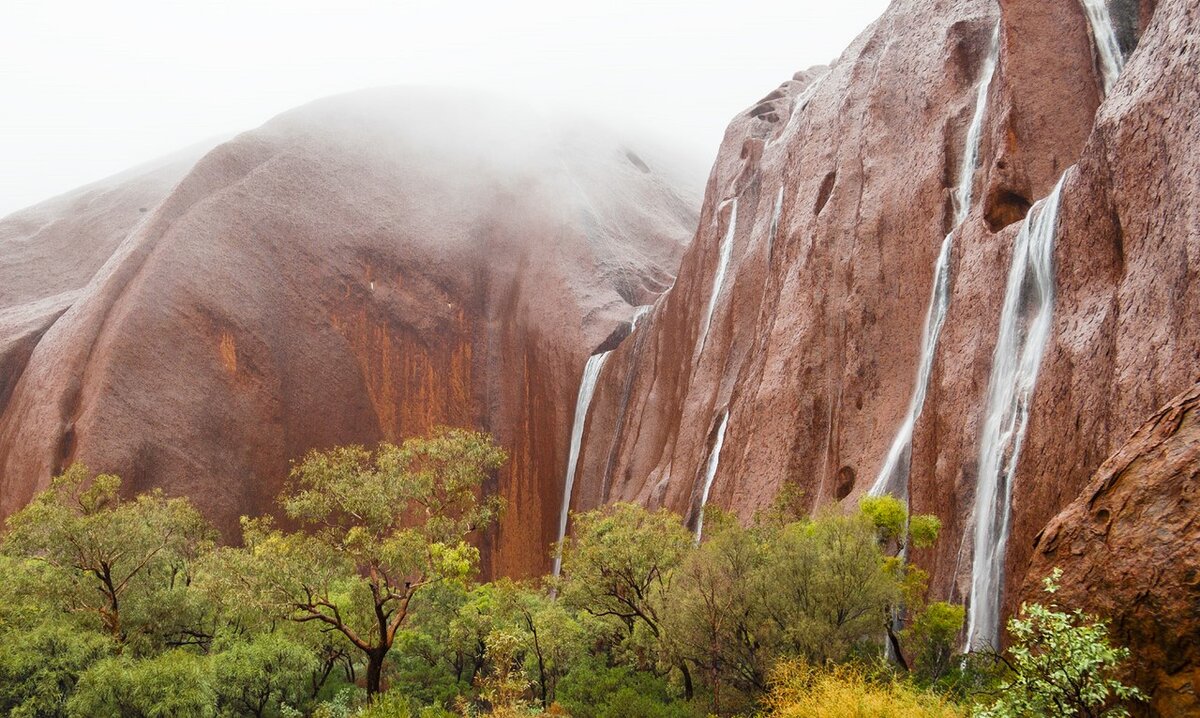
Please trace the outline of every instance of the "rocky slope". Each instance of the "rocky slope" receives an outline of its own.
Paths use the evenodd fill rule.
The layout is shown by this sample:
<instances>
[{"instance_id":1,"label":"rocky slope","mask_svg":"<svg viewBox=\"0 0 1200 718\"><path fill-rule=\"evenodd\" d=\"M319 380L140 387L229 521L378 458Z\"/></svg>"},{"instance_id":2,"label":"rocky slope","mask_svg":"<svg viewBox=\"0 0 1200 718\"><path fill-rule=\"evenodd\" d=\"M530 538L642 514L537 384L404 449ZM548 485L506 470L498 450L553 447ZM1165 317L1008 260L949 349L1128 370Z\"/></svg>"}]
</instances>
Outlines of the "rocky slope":
<instances>
[{"instance_id":1,"label":"rocky slope","mask_svg":"<svg viewBox=\"0 0 1200 718\"><path fill-rule=\"evenodd\" d=\"M1011 522L1002 555L1000 615L1012 614L1041 528L1081 492L1099 466L1147 416L1195 380L1200 350L1200 300L1195 279L1200 266L1200 149L1198 141L1200 7L1186 0L1111 3L1112 23L1129 62L1108 93L1095 33L1082 4L1009 0L954 3L900 0L830 66L800 73L733 121L709 180L699 228L673 287L605 364L590 412L573 506L580 509L620 498L673 507L697 522L704 497L747 518L790 482L801 488L813 507L861 496L874 485L911 402L936 264L944 236L950 231L948 306L921 411L902 465L913 510L940 515L944 528L938 548L916 558L932 572L932 594L962 602L970 599L974 532L983 425L1012 250L1031 206L1063 181L1053 239L1052 314L1032 396L1016 405L1024 442L1001 452L1001 462L1019 456L1011 481ZM961 227L956 223L954 189L994 31L998 27L998 61L987 91L971 203ZM1196 626L1194 596L1171 596L1166 581L1149 591L1165 602L1192 607L1181 630ZM1018 337L1029 336L1029 283L1017 282L1025 298L1014 303ZM1200 550L1189 533L1169 538L1188 551ZM1156 569L1182 577L1179 564ZM1185 656L1172 672L1196 664Z\"/></svg>"},{"instance_id":2,"label":"rocky slope","mask_svg":"<svg viewBox=\"0 0 1200 718\"><path fill-rule=\"evenodd\" d=\"M994 622L1012 611L1054 564L1065 569L1072 600L1115 619L1118 633L1148 658L1141 674L1163 716L1195 709L1197 604L1192 405L1200 361L1200 138L1200 7L1192 0L1110 0L1105 19L1097 0L898 0L835 61L797 74L732 121L709 179L698 221L666 166L592 132L536 129L456 96L362 95L324 101L290 113L209 153L174 188L126 186L112 215L49 205L0 223L0 258L18 257L21 278L62 277L22 284L0 303L0 511L13 511L67 460L125 473L135 485L190 493L229 530L237 514L266 507L290 461L312 446L400 437L441 421L489 428L514 454L497 486L512 508L488 548L493 570L521 574L546 569L546 543L556 535L580 376L589 353L609 349L584 416L571 505L580 510L618 499L671 506L699 528L705 500L748 517L791 482L815 509L883 487L944 522L939 547L914 556L931 574L933 596L981 605L975 527L994 523ZM54 218L66 224L58 240L36 228ZM1119 75L1104 49L1127 61ZM634 307L653 303L634 328Z\"/></svg>"},{"instance_id":3,"label":"rocky slope","mask_svg":"<svg viewBox=\"0 0 1200 718\"><path fill-rule=\"evenodd\" d=\"M291 461L314 447L402 438L444 423L489 429L513 456L496 480L511 509L488 545L488 566L499 573L525 573L548 568L547 546L555 535L572 401L585 355L626 324L634 306L650 301L668 285L695 218L696 198L667 166L600 132L447 92L394 89L327 99L293 111L214 149L186 171L123 182L101 198L114 206L80 210L73 199L55 201L4 220L0 256L27 284L5 290L6 313L46 304L37 321L1 325L3 341L22 347L6 354L6 392L0 399L0 511L13 512L67 462L77 461L124 476L131 491L158 487L190 496L227 532L235 532L238 515L268 510ZM44 221L61 232L36 231Z\"/></svg>"},{"instance_id":4,"label":"rocky slope","mask_svg":"<svg viewBox=\"0 0 1200 718\"><path fill-rule=\"evenodd\" d=\"M1040 532L1022 590L1029 600L1046 601L1039 580L1058 566L1065 570L1055 601L1106 617L1117 640L1132 650L1132 678L1153 697L1161 715L1178 716L1200 714L1200 615L1200 437L1200 383L1174 399L1148 421L1102 465L1084 491Z\"/></svg>"}]
</instances>

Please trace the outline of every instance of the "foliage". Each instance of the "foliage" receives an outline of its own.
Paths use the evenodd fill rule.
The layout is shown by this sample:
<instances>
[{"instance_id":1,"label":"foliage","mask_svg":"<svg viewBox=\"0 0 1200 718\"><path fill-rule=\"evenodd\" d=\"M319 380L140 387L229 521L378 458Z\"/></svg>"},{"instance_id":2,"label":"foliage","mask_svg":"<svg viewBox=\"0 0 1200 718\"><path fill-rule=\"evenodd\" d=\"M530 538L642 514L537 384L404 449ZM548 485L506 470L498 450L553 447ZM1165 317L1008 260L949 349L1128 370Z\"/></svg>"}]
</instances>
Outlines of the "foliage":
<instances>
[{"instance_id":1,"label":"foliage","mask_svg":"<svg viewBox=\"0 0 1200 718\"><path fill-rule=\"evenodd\" d=\"M560 683L558 702L572 718L691 718L697 714L688 704L675 700L667 682L649 672L635 670L628 666L611 667L596 659L589 659L576 664Z\"/></svg>"},{"instance_id":2,"label":"foliage","mask_svg":"<svg viewBox=\"0 0 1200 718\"><path fill-rule=\"evenodd\" d=\"M908 629L903 634L907 644L914 654L914 672L922 679L929 682L936 682L945 675L949 669L958 635L962 628L965 616L965 610L962 606L941 602L932 602L916 615Z\"/></svg>"},{"instance_id":3,"label":"foliage","mask_svg":"<svg viewBox=\"0 0 1200 718\"><path fill-rule=\"evenodd\" d=\"M777 632L780 652L804 657L816 662L842 659L859 643L879 640L889 607L897 602L902 591L903 573L883 553L876 535L878 522L866 509L852 515L826 514L816 519L788 524L770 540L765 568L754 590L764 597L765 610ZM896 525L903 526L902 516Z\"/></svg>"},{"instance_id":4,"label":"foliage","mask_svg":"<svg viewBox=\"0 0 1200 718\"><path fill-rule=\"evenodd\" d=\"M3 637L4 644L0 652L0 714L20 718L64 716L67 701L74 691L79 678L89 666L109 655L114 648L108 635L82 629L68 621L46 621L28 629L6 631Z\"/></svg>"},{"instance_id":5,"label":"foliage","mask_svg":"<svg viewBox=\"0 0 1200 718\"><path fill-rule=\"evenodd\" d=\"M184 649L175 649L151 658L137 659L122 655L105 659L93 665L81 678L67 705L67 714L72 717L87 718L94 716L125 716L151 718L166 718L174 716L194 716L198 718L216 718L216 691L209 665L204 658Z\"/></svg>"},{"instance_id":6,"label":"foliage","mask_svg":"<svg viewBox=\"0 0 1200 718\"><path fill-rule=\"evenodd\" d=\"M657 599L668 585L671 572L680 564L691 545L692 538L678 517L665 509L652 513L635 504L619 503L574 517L574 537L564 539L561 594L564 601L596 616L619 619L631 635L640 624L657 636L660 631Z\"/></svg>"},{"instance_id":7,"label":"foliage","mask_svg":"<svg viewBox=\"0 0 1200 718\"><path fill-rule=\"evenodd\" d=\"M570 715L579 718L681 718L769 709L770 716L956 716L951 699L965 701L991 678L980 656L954 656L963 608L926 599L928 575L906 561L909 553L933 545L941 526L935 516L910 516L902 502L883 496L807 517L801 495L788 488L748 526L710 506L704 540L698 544L676 514L621 503L574 516L574 534L562 543L562 576L542 583L473 580L479 555L472 535L495 519L500 503L483 492L484 479L506 459L487 435L441 428L429 436L369 449L351 446L311 453L295 465L278 503L287 525L265 517L243 519L243 546L216 547L214 532L187 501L161 495L121 496L119 478L73 466L29 506L12 517L0 542L0 714L23 718L187 716L279 718L443 718L454 716ZM1010 625L1015 640L1005 692L979 716L1124 715L1110 703L1139 695L1112 677L1126 652L1109 648L1102 625L1081 614L1033 605ZM885 637L902 659L892 666L881 661Z\"/></svg>"},{"instance_id":8,"label":"foliage","mask_svg":"<svg viewBox=\"0 0 1200 718\"><path fill-rule=\"evenodd\" d=\"M55 590L55 597L67 611L94 615L117 643L125 643L134 634L169 641L172 636L161 636L163 624L153 615L159 607L176 603L178 592L191 581L193 561L211 547L215 533L186 499L169 499L157 490L126 501L119 494L121 479L104 473L93 477L83 465L75 464L51 483L32 503L9 518L3 549L5 554L42 562L58 571L57 580L44 586Z\"/></svg>"},{"instance_id":9,"label":"foliage","mask_svg":"<svg viewBox=\"0 0 1200 718\"><path fill-rule=\"evenodd\" d=\"M959 718L964 714L956 707L937 695L921 691L906 683L894 680L869 681L862 670L848 664L830 668L817 668L813 664L796 660L785 660L778 664L772 674L772 690L765 700L767 707L766 718Z\"/></svg>"},{"instance_id":10,"label":"foliage","mask_svg":"<svg viewBox=\"0 0 1200 718\"><path fill-rule=\"evenodd\" d=\"M713 711L720 712L722 686L731 686L743 694L764 689L770 646L763 628L769 619L760 588L769 589L764 544L755 533L745 530L729 517L709 509L708 538L687 556L673 578L664 609L665 645L671 655L699 669L713 691Z\"/></svg>"},{"instance_id":11,"label":"foliage","mask_svg":"<svg viewBox=\"0 0 1200 718\"><path fill-rule=\"evenodd\" d=\"M301 705L308 698L309 678L317 663L316 657L307 647L286 637L280 631L253 637L249 640L233 642L231 646L212 657L218 703L226 712L235 715L251 715L259 717L276 714L285 705Z\"/></svg>"},{"instance_id":12,"label":"foliage","mask_svg":"<svg viewBox=\"0 0 1200 718\"><path fill-rule=\"evenodd\" d=\"M279 503L287 516L306 530L289 532L280 529L269 519L243 520L244 549L225 549L222 559L224 572L237 579L232 586L244 600L256 602L263 611L299 623L314 623L341 634L366 661L366 684L369 695L381 691L383 664L408 616L410 604L421 590L440 583L465 581L473 574L479 551L466 540L470 533L488 524L499 512L498 500L478 498L483 480L506 460L505 453L486 435L459 429L442 428L425 438L410 438L400 446L384 443L372 451L356 445L308 454L293 470Z\"/></svg>"},{"instance_id":13,"label":"foliage","mask_svg":"<svg viewBox=\"0 0 1200 718\"><path fill-rule=\"evenodd\" d=\"M1048 606L1036 603L1022 605L1020 615L1009 620L1008 629L1013 642L1009 652L1013 676L1003 684L998 700L974 712L978 718L1071 718L1077 716L1116 718L1129 715L1123 703L1144 698L1138 688L1125 685L1116 676L1123 662L1130 658L1128 649L1110 646L1106 625L1080 611L1064 612L1051 602ZM1056 568L1043 582L1045 592L1051 596L1058 591L1062 572Z\"/></svg>"}]
</instances>

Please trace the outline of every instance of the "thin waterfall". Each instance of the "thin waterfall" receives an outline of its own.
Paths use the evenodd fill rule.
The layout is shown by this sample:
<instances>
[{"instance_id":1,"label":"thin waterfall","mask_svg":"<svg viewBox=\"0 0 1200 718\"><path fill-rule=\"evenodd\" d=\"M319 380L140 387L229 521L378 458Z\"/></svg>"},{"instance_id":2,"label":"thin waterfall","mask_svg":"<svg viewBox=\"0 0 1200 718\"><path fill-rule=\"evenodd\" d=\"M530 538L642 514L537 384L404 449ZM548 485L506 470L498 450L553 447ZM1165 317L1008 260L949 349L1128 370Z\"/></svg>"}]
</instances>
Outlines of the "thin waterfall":
<instances>
[{"instance_id":1,"label":"thin waterfall","mask_svg":"<svg viewBox=\"0 0 1200 718\"><path fill-rule=\"evenodd\" d=\"M997 63L999 43L999 24L991 37L991 45L977 90L973 116L966 135L963 155L959 165L956 186L952 192L955 208L954 226L943 240L935 267L931 300L926 313L916 380L908 411L895 437L875 482L869 491L869 495L878 495L890 491L906 501L908 493L908 474L911 456L912 438L916 422L922 411L930 380L937 345L950 303L950 262L954 233L965 221L970 212L973 190L973 180L978 165L980 141L987 104L988 91Z\"/></svg>"},{"instance_id":2,"label":"thin waterfall","mask_svg":"<svg viewBox=\"0 0 1200 718\"><path fill-rule=\"evenodd\" d=\"M780 140L796 119L806 108L813 97L823 82L829 75L831 71L828 70L815 79L811 80L795 99L788 120L783 129L777 136L768 141L768 144L773 144Z\"/></svg>"},{"instance_id":3,"label":"thin waterfall","mask_svg":"<svg viewBox=\"0 0 1200 718\"><path fill-rule=\"evenodd\" d=\"M562 557L561 544L566 534L569 512L579 453L581 448L583 433L590 405L603 364L612 351L608 351L590 356L585 365L577 398L572 430L568 463L564 481L564 489L560 514L558 542L553 565L553 574L556 578L560 574Z\"/></svg>"},{"instance_id":4,"label":"thin waterfall","mask_svg":"<svg viewBox=\"0 0 1200 718\"><path fill-rule=\"evenodd\" d=\"M718 265L702 331L699 351L703 352L718 299L723 286L732 252L737 219L738 199L733 197L731 213L727 230L720 244Z\"/></svg>"},{"instance_id":5,"label":"thin waterfall","mask_svg":"<svg viewBox=\"0 0 1200 718\"><path fill-rule=\"evenodd\" d=\"M780 186L775 201L769 230L767 250L768 254L768 263L770 264L773 259L773 248L780 224L782 207L784 196L784 187Z\"/></svg>"},{"instance_id":6,"label":"thin waterfall","mask_svg":"<svg viewBox=\"0 0 1200 718\"><path fill-rule=\"evenodd\" d=\"M704 482L701 497L700 507L695 530L695 539L697 543L701 540L703 528L704 511L709 497L710 491L718 469L729 415L727 407L720 416L714 441L708 457Z\"/></svg>"},{"instance_id":7,"label":"thin waterfall","mask_svg":"<svg viewBox=\"0 0 1200 718\"><path fill-rule=\"evenodd\" d=\"M1097 63L1101 72L1105 96L1109 94L1124 66L1124 57L1117 40L1114 26L1105 0L1080 0L1088 20L1094 41Z\"/></svg>"},{"instance_id":8,"label":"thin waterfall","mask_svg":"<svg viewBox=\"0 0 1200 718\"><path fill-rule=\"evenodd\" d=\"M1055 286L1053 257L1063 177L1049 196L1031 209L1015 241L990 378L981 439L974 510L974 542L967 639L969 649L997 648L1005 551L1010 529L1012 485L1027 427L1030 404L1041 360L1051 333Z\"/></svg>"},{"instance_id":9,"label":"thin waterfall","mask_svg":"<svg viewBox=\"0 0 1200 718\"><path fill-rule=\"evenodd\" d=\"M648 305L640 305L636 307L630 321L631 325L630 333L632 334L638 327L641 320L654 308L654 304Z\"/></svg>"}]
</instances>

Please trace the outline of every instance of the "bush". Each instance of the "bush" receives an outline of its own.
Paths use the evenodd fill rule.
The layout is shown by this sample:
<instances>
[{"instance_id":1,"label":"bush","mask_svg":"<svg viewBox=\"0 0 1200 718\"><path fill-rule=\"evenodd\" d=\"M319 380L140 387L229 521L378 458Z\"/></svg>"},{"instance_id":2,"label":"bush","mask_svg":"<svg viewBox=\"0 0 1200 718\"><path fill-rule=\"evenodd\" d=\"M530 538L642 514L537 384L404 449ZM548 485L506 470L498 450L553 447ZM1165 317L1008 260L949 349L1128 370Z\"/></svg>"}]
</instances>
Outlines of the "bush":
<instances>
[{"instance_id":1,"label":"bush","mask_svg":"<svg viewBox=\"0 0 1200 718\"><path fill-rule=\"evenodd\" d=\"M894 680L870 682L861 670L850 665L820 668L799 660L785 660L778 664L772 674L772 689L765 701L768 708L767 718L962 718L964 711L935 694L924 692L906 683Z\"/></svg>"},{"instance_id":2,"label":"bush","mask_svg":"<svg viewBox=\"0 0 1200 718\"><path fill-rule=\"evenodd\" d=\"M628 667L606 667L595 661L577 664L559 683L558 702L572 718L693 718L696 714L689 704L673 698L667 682L648 672L636 671Z\"/></svg>"},{"instance_id":3,"label":"bush","mask_svg":"<svg viewBox=\"0 0 1200 718\"><path fill-rule=\"evenodd\" d=\"M1079 610L1069 613L1058 610L1057 604L1022 604L1020 614L1008 622L1008 630L1013 640L1009 653L1013 676L1001 686L999 698L990 705L976 710L975 718L1073 718L1078 715L1099 718L1121 718L1129 714L1123 703L1144 698L1137 688L1124 685L1115 675L1130 655L1128 650L1109 645L1106 625ZM1043 582L1046 593L1052 596L1058 589L1062 571L1056 568Z\"/></svg>"}]
</instances>

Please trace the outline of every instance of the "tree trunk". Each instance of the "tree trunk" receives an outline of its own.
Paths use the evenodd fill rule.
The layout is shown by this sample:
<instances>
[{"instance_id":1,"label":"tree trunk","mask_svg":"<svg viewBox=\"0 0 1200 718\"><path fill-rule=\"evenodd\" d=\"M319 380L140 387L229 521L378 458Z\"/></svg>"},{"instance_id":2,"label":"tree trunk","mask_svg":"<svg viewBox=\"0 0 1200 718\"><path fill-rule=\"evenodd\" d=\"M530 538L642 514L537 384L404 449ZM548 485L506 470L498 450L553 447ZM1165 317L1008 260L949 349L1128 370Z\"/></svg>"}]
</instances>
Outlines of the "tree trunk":
<instances>
[{"instance_id":1,"label":"tree trunk","mask_svg":"<svg viewBox=\"0 0 1200 718\"><path fill-rule=\"evenodd\" d=\"M694 690L692 678L685 659L679 663L679 669L682 675L684 687L684 696L685 700L691 700L694 695Z\"/></svg>"},{"instance_id":2,"label":"tree trunk","mask_svg":"<svg viewBox=\"0 0 1200 718\"><path fill-rule=\"evenodd\" d=\"M886 625L887 638L892 649L896 663L906 672L911 670L903 654L898 637L889 621Z\"/></svg>"},{"instance_id":3,"label":"tree trunk","mask_svg":"<svg viewBox=\"0 0 1200 718\"><path fill-rule=\"evenodd\" d=\"M368 658L366 676L366 688L369 699L372 699L381 692L381 676L385 653L380 651L372 651L367 654Z\"/></svg>"}]
</instances>

